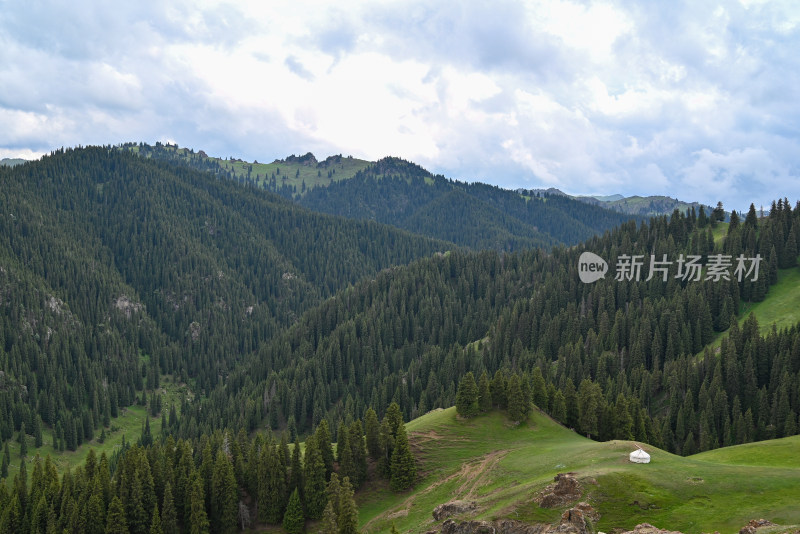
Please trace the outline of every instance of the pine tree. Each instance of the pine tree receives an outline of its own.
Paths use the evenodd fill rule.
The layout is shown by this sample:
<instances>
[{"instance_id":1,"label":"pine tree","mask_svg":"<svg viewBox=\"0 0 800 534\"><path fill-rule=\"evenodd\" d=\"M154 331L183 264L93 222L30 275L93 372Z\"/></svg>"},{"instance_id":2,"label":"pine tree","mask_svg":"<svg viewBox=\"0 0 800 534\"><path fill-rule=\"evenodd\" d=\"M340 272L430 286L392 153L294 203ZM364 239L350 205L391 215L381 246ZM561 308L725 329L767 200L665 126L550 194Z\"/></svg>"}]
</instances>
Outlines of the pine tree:
<instances>
[{"instance_id":1,"label":"pine tree","mask_svg":"<svg viewBox=\"0 0 800 534\"><path fill-rule=\"evenodd\" d=\"M325 469L321 454L314 440L307 441L304 459L304 490L303 495L305 507L306 515L309 519L315 520L321 518L327 500L326 493Z\"/></svg>"},{"instance_id":2,"label":"pine tree","mask_svg":"<svg viewBox=\"0 0 800 534\"><path fill-rule=\"evenodd\" d=\"M394 491L401 491L409 488L414 484L416 477L416 468L415 461L410 449L406 432L405 425L401 424L398 430L392 455L391 466L391 486Z\"/></svg>"},{"instance_id":3,"label":"pine tree","mask_svg":"<svg viewBox=\"0 0 800 534\"><path fill-rule=\"evenodd\" d=\"M553 409L551 415L555 420L563 424L566 424L566 404L564 395L560 389L556 391L553 403Z\"/></svg>"},{"instance_id":4,"label":"pine tree","mask_svg":"<svg viewBox=\"0 0 800 534\"><path fill-rule=\"evenodd\" d=\"M511 420L515 422L520 422L526 419L528 414L529 408L525 404L520 385L520 380L518 374L513 374L509 379L507 385L508 413ZM546 407L546 402L544 406Z\"/></svg>"},{"instance_id":5,"label":"pine tree","mask_svg":"<svg viewBox=\"0 0 800 534\"><path fill-rule=\"evenodd\" d=\"M628 403L623 394L619 392L614 407L614 433L615 439L626 440L633 440L633 424L634 422L630 412Z\"/></svg>"},{"instance_id":6,"label":"pine tree","mask_svg":"<svg viewBox=\"0 0 800 534\"><path fill-rule=\"evenodd\" d=\"M479 412L478 395L478 387L471 371L464 376L460 382L456 396L456 409L458 414L463 417L467 418L476 416Z\"/></svg>"},{"instance_id":7,"label":"pine tree","mask_svg":"<svg viewBox=\"0 0 800 534\"><path fill-rule=\"evenodd\" d=\"M290 493L296 488L303 492L303 473L301 461L301 453L299 441L296 437L293 446L291 456L290 475L288 491Z\"/></svg>"},{"instance_id":8,"label":"pine tree","mask_svg":"<svg viewBox=\"0 0 800 534\"><path fill-rule=\"evenodd\" d=\"M339 534L339 528L333 506L333 502L329 499L328 503L323 513L322 522L322 527L318 534Z\"/></svg>"},{"instance_id":9,"label":"pine tree","mask_svg":"<svg viewBox=\"0 0 800 534\"><path fill-rule=\"evenodd\" d=\"M322 419L318 425L314 436L321 453L325 467L326 475L326 479L328 478L333 470L334 456L333 452L331 435L327 420Z\"/></svg>"},{"instance_id":10,"label":"pine tree","mask_svg":"<svg viewBox=\"0 0 800 534\"><path fill-rule=\"evenodd\" d=\"M21 425L18 437L18 441L20 444L20 456L23 460L27 455L27 440L25 426L24 421Z\"/></svg>"},{"instance_id":11,"label":"pine tree","mask_svg":"<svg viewBox=\"0 0 800 534\"><path fill-rule=\"evenodd\" d=\"M352 448L350 445L348 432L342 431L339 437L339 441L337 444L337 451L339 459L339 472L340 476L354 477L355 473L355 467L353 457Z\"/></svg>"},{"instance_id":12,"label":"pine tree","mask_svg":"<svg viewBox=\"0 0 800 534\"><path fill-rule=\"evenodd\" d=\"M379 433L380 431L380 425L375 410L369 408L366 413L365 418L365 422L366 444L369 455L373 460L379 460L383 451L381 450Z\"/></svg>"},{"instance_id":13,"label":"pine tree","mask_svg":"<svg viewBox=\"0 0 800 534\"><path fill-rule=\"evenodd\" d=\"M290 497L287 509L283 518L282 527L290 534L298 534L304 531L305 522L302 505L301 504L299 494L296 488L292 493Z\"/></svg>"},{"instance_id":14,"label":"pine tree","mask_svg":"<svg viewBox=\"0 0 800 534\"><path fill-rule=\"evenodd\" d=\"M10 452L7 440L4 445L4 449L2 461L2 470L0 474L0 478L8 478L8 468L10 464Z\"/></svg>"},{"instance_id":15,"label":"pine tree","mask_svg":"<svg viewBox=\"0 0 800 534\"><path fill-rule=\"evenodd\" d=\"M149 532L149 534L164 534L161 518L159 512L158 505L156 504L153 510L152 520Z\"/></svg>"},{"instance_id":16,"label":"pine tree","mask_svg":"<svg viewBox=\"0 0 800 534\"><path fill-rule=\"evenodd\" d=\"M487 372L484 370L481 375L478 382L479 408L481 412L487 412L491 410L492 406L492 400L488 376Z\"/></svg>"},{"instance_id":17,"label":"pine tree","mask_svg":"<svg viewBox=\"0 0 800 534\"><path fill-rule=\"evenodd\" d=\"M211 501L212 521L213 532L227 534L237 532L238 514L239 492L231 462L226 453L219 451L214 466Z\"/></svg>"},{"instance_id":18,"label":"pine tree","mask_svg":"<svg viewBox=\"0 0 800 534\"><path fill-rule=\"evenodd\" d=\"M188 530L189 534L208 534L210 531L210 526L206 511L203 483L199 474L195 473L190 484L189 519Z\"/></svg>"},{"instance_id":19,"label":"pine tree","mask_svg":"<svg viewBox=\"0 0 800 534\"><path fill-rule=\"evenodd\" d=\"M171 484L168 480L165 484L163 494L161 516L161 527L165 533L178 532L178 526L177 513L175 507Z\"/></svg>"},{"instance_id":20,"label":"pine tree","mask_svg":"<svg viewBox=\"0 0 800 534\"><path fill-rule=\"evenodd\" d=\"M533 394L533 402L539 409L545 410L547 406L547 397L546 384L540 368L537 366L532 370Z\"/></svg>"},{"instance_id":21,"label":"pine tree","mask_svg":"<svg viewBox=\"0 0 800 534\"><path fill-rule=\"evenodd\" d=\"M337 520L339 527L339 534L358 534L358 510L355 501L353 488L348 477L343 477L341 485L341 490L339 494L339 514Z\"/></svg>"},{"instance_id":22,"label":"pine tree","mask_svg":"<svg viewBox=\"0 0 800 534\"><path fill-rule=\"evenodd\" d=\"M111 502L107 514L106 525L105 534L129 534L124 511L122 503L118 497L114 496Z\"/></svg>"},{"instance_id":23,"label":"pine tree","mask_svg":"<svg viewBox=\"0 0 800 534\"><path fill-rule=\"evenodd\" d=\"M365 446L364 437L361 421L356 419L350 426L348 430L348 437L349 445L351 449L354 469L354 475L351 479L351 482L355 488L359 488L366 479L367 471L367 454Z\"/></svg>"}]
</instances>

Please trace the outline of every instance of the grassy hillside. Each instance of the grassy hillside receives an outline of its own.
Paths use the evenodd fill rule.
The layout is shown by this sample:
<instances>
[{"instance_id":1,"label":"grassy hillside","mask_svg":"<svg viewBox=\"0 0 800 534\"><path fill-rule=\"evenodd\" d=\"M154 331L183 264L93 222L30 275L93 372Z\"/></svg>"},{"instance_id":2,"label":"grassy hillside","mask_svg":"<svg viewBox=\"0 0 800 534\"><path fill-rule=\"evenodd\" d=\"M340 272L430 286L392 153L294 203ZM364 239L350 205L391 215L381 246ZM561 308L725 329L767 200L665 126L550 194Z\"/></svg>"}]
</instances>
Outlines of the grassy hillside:
<instances>
[{"instance_id":1,"label":"grassy hillside","mask_svg":"<svg viewBox=\"0 0 800 534\"><path fill-rule=\"evenodd\" d=\"M758 303L745 303L740 319L740 325L751 312L755 314L760 326L762 334L771 329L774 323L778 330L795 325L800 321L800 268L791 268L778 271L778 283L770 287L769 292L764 300Z\"/></svg>"},{"instance_id":2,"label":"grassy hillside","mask_svg":"<svg viewBox=\"0 0 800 534\"><path fill-rule=\"evenodd\" d=\"M222 158L209 156L203 152L171 145L141 146L131 144L124 147L135 153L150 157L179 161L193 167L206 169L223 174L237 181L250 183L272 191L279 191L283 188L288 188L292 194L304 194L317 186L327 186L334 182L352 178L358 172L369 166L371 162L347 156L335 155L318 162L311 152L303 156L292 156L269 163L249 162L235 158Z\"/></svg>"},{"instance_id":3,"label":"grassy hillside","mask_svg":"<svg viewBox=\"0 0 800 534\"><path fill-rule=\"evenodd\" d=\"M557 473L573 471L583 485L583 497L602 514L594 527L607 533L617 527L631 528L642 521L686 532L736 532L751 519L764 517L782 525L800 524L800 509L795 505L800 496L800 460L787 451L800 442L795 438L746 446L748 457L762 458L761 465L740 465L724 455L725 449L688 458L679 457L645 445L653 460L647 465L630 464L626 456L634 447L631 442L615 441L600 443L588 440L536 412L528 423L514 427L501 414L494 413L466 421L457 420L454 408L430 413L407 424L420 461L421 479L413 492L397 495L382 487L372 487L363 492L360 503L362 525L365 532L388 532L393 522L401 532L424 532L436 526L431 514L436 505L455 499L475 500L479 506L472 518L511 518L529 522L558 520L564 509L541 509L533 500L535 494L549 484ZM769 464L768 458L782 450L778 464Z\"/></svg>"}]
</instances>

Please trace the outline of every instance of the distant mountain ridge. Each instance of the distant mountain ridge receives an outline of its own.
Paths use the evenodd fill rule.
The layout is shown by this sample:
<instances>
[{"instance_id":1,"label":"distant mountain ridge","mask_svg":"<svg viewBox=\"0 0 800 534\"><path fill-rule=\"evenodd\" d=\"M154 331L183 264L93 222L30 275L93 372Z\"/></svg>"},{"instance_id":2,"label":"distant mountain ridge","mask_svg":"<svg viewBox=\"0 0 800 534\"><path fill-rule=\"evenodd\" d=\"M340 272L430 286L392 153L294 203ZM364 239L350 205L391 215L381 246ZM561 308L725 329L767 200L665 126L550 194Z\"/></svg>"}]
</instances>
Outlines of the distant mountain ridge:
<instances>
[{"instance_id":1,"label":"distant mountain ridge","mask_svg":"<svg viewBox=\"0 0 800 534\"><path fill-rule=\"evenodd\" d=\"M11 167L22 164L29 161L24 159L18 158L4 158L0 160L0 166L7 166Z\"/></svg>"},{"instance_id":2,"label":"distant mountain ridge","mask_svg":"<svg viewBox=\"0 0 800 534\"><path fill-rule=\"evenodd\" d=\"M271 164L245 162L232 157L224 160L209 157L203 152L170 145L127 144L120 147L148 158L161 159L211 172L245 184L249 184L275 192L315 211L356 219L377 221L421 235L476 249L512 250L535 247L547 248L559 244L573 245L632 219L643 220L640 216L616 212L601 205L587 208L586 203L561 195L521 193L481 183L466 183L435 175L418 165L395 157L386 157L374 163L336 154L320 161L311 153L274 160Z\"/></svg>"},{"instance_id":3,"label":"distant mountain ridge","mask_svg":"<svg viewBox=\"0 0 800 534\"><path fill-rule=\"evenodd\" d=\"M556 188L536 189L531 190L517 189L521 193L527 191L552 195L558 195L574 199L582 202L607 208L623 213L645 217L660 215L671 215L676 208L684 214L693 207L697 212L702 205L707 214L711 212L712 207L698 202L688 202L666 196L653 195L644 197L636 195L627 197L621 194L603 195L570 195Z\"/></svg>"}]
</instances>

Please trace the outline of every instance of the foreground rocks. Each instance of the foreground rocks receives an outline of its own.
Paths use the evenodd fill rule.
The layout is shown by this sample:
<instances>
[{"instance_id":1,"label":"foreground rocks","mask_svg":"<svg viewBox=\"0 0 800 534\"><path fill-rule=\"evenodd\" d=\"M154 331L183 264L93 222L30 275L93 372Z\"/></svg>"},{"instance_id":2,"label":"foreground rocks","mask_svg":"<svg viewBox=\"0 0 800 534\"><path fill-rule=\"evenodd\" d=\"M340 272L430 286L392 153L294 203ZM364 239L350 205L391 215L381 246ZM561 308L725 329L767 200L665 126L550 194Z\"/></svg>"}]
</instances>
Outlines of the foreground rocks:
<instances>
[{"instance_id":1,"label":"foreground rocks","mask_svg":"<svg viewBox=\"0 0 800 534\"><path fill-rule=\"evenodd\" d=\"M583 511L577 508L573 508L564 512L558 525L539 524L533 525L514 520L476 521L467 521L457 522L451 519L445 521L441 529L441 534L591 534L586 524L586 518Z\"/></svg>"},{"instance_id":2,"label":"foreground rocks","mask_svg":"<svg viewBox=\"0 0 800 534\"><path fill-rule=\"evenodd\" d=\"M635 526L633 530L631 531L620 532L619 534L683 534L677 531L672 531L664 529L660 529L648 523L643 523Z\"/></svg>"},{"instance_id":3,"label":"foreground rocks","mask_svg":"<svg viewBox=\"0 0 800 534\"><path fill-rule=\"evenodd\" d=\"M763 519L759 519L757 520L752 520L739 531L739 534L756 534L758 528L774 526L776 525L770 521Z\"/></svg>"},{"instance_id":4,"label":"foreground rocks","mask_svg":"<svg viewBox=\"0 0 800 534\"><path fill-rule=\"evenodd\" d=\"M554 478L554 483L546 487L535 500L542 508L557 508L562 507L580 498L582 493L582 486L575 477L575 473L559 473Z\"/></svg>"},{"instance_id":5,"label":"foreground rocks","mask_svg":"<svg viewBox=\"0 0 800 534\"><path fill-rule=\"evenodd\" d=\"M456 500L436 506L432 514L434 519L438 521L452 516L474 511L478 507L474 501L466 501Z\"/></svg>"}]
</instances>

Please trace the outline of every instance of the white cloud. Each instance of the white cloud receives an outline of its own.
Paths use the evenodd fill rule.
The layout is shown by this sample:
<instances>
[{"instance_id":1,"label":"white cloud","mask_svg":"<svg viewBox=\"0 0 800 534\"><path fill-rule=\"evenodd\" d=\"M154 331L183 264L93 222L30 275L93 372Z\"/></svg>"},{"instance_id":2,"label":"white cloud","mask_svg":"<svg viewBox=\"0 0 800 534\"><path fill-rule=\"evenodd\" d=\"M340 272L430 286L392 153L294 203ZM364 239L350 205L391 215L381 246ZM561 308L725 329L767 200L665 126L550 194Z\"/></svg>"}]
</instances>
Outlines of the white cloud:
<instances>
[{"instance_id":1,"label":"white cloud","mask_svg":"<svg viewBox=\"0 0 800 534\"><path fill-rule=\"evenodd\" d=\"M82 0L67 9L49 1L3 8L0 24L0 154L20 151L38 154L65 145L170 139L211 153L263 160L311 150L322 156L338 152L374 159L390 154L401 156L458 179L481 179L508 187L556 185L570 192L664 194L711 203L742 204L757 196L800 196L800 130L800 65L795 52L800 46L800 11L794 2L727 1L717 5L554 0L446 5L420 1L326 5L315 2L147 2L122 6Z\"/></svg>"}]
</instances>

